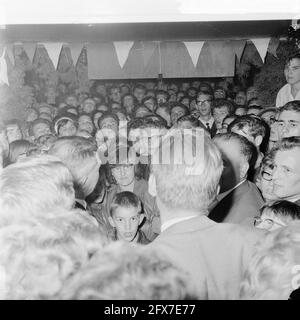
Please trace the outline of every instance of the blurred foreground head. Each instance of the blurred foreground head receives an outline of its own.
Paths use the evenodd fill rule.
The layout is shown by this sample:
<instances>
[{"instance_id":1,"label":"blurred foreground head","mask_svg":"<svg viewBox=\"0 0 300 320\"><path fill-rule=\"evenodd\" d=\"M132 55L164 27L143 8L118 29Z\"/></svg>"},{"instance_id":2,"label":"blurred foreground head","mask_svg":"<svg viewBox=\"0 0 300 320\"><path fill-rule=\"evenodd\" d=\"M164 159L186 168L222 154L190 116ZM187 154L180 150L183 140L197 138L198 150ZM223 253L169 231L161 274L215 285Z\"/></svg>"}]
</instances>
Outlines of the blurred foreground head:
<instances>
[{"instance_id":1,"label":"blurred foreground head","mask_svg":"<svg viewBox=\"0 0 300 320\"><path fill-rule=\"evenodd\" d=\"M158 252L141 245L136 245L119 242L115 242L93 256L91 260L66 282L61 292L57 296L58 299L65 299L88 300L92 299L115 300L123 299L126 300L148 300L193 299L195 296L188 281L187 275L174 265Z\"/></svg>"}]
</instances>

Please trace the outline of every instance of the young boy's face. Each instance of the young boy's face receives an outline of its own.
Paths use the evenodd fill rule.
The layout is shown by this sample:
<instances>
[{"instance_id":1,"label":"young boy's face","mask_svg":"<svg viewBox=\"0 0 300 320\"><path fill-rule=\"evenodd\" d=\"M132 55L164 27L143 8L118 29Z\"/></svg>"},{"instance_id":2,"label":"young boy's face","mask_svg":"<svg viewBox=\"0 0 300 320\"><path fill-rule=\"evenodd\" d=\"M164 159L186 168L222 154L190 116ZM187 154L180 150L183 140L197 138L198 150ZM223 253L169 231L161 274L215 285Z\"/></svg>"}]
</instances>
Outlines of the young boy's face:
<instances>
[{"instance_id":1,"label":"young boy's face","mask_svg":"<svg viewBox=\"0 0 300 320\"><path fill-rule=\"evenodd\" d=\"M112 217L109 218L111 225L116 228L118 240L121 240L131 242L137 240L137 234L139 226L143 220L144 215L138 212L138 208L132 207L118 207L115 211Z\"/></svg>"}]
</instances>

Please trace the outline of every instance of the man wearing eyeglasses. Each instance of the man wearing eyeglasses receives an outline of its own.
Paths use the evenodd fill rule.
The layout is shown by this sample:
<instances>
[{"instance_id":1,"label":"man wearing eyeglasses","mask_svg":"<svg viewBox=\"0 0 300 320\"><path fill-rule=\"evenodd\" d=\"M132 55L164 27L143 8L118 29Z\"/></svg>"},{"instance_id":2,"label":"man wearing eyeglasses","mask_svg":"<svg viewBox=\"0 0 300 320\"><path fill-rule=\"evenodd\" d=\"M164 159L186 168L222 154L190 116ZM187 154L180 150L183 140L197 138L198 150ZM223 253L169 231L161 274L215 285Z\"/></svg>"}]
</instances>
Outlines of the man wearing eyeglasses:
<instances>
[{"instance_id":1,"label":"man wearing eyeglasses","mask_svg":"<svg viewBox=\"0 0 300 320\"><path fill-rule=\"evenodd\" d=\"M212 106L213 96L208 92L203 91L203 92L200 91L197 96L197 101L196 99L197 104L196 107L198 114L199 125L209 132L212 138L213 137L214 137L217 131L217 127L216 126L215 121L212 115Z\"/></svg>"},{"instance_id":2,"label":"man wearing eyeglasses","mask_svg":"<svg viewBox=\"0 0 300 320\"><path fill-rule=\"evenodd\" d=\"M287 84L282 87L279 91L277 95L276 102L276 107L280 107L286 104L287 102L295 100L300 100L300 53L295 53L288 57L287 62L285 66L284 73L287 83Z\"/></svg>"},{"instance_id":3,"label":"man wearing eyeglasses","mask_svg":"<svg viewBox=\"0 0 300 320\"><path fill-rule=\"evenodd\" d=\"M273 149L274 157L273 182L273 192L279 199L283 200L287 200L295 203L300 205L300 168L299 164L300 154L300 137L288 137L290 138L285 138Z\"/></svg>"}]
</instances>

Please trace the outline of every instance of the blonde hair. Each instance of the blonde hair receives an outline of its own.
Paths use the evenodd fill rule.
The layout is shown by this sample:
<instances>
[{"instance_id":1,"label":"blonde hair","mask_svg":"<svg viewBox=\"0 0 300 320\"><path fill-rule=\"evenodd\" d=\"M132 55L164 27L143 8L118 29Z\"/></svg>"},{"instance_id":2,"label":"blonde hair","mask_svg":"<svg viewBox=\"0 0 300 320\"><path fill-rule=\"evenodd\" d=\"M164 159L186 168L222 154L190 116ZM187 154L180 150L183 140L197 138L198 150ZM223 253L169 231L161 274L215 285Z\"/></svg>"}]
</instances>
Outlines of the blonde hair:
<instances>
[{"instance_id":1,"label":"blonde hair","mask_svg":"<svg viewBox=\"0 0 300 320\"><path fill-rule=\"evenodd\" d=\"M103 248L108 242L92 217L89 217L86 213L79 210L58 210L56 216L52 216L52 212L43 212L43 216L36 219L29 217L25 220L19 221L0 228L0 267L5 273L5 283L1 283L3 289L1 299L52 299L55 294L60 291L62 286L66 279L70 277L79 269L81 265L85 264L95 252Z\"/></svg>"},{"instance_id":2,"label":"blonde hair","mask_svg":"<svg viewBox=\"0 0 300 320\"><path fill-rule=\"evenodd\" d=\"M267 300L274 299L287 300L293 290L298 289L294 287L293 279L296 275L296 267L298 267L298 275L300 271L300 221L294 221L287 226L274 231L267 234L266 238L261 242L251 260L245 273L241 286L241 299L248 299ZM299 274L297 279L300 279Z\"/></svg>"},{"instance_id":3,"label":"blonde hair","mask_svg":"<svg viewBox=\"0 0 300 320\"><path fill-rule=\"evenodd\" d=\"M211 202L216 196L218 184L223 170L222 160L220 152L212 140L199 129L175 129L168 134L162 142L158 151L169 149L171 157L169 164L160 163L152 165L152 171L156 179L157 195L162 202L169 208L178 208L187 209L206 210ZM193 158L182 159L181 164L177 164L180 156L184 157L197 149L200 150L200 156L193 160L191 166L188 162ZM176 144L175 142L178 137L183 143L182 156L176 151ZM191 139L184 139L184 135L190 135Z\"/></svg>"},{"instance_id":4,"label":"blonde hair","mask_svg":"<svg viewBox=\"0 0 300 320\"><path fill-rule=\"evenodd\" d=\"M15 164L10 165L3 169L0 175L0 224L9 222L15 219L21 219L30 216L42 216L44 211L54 211L58 208L71 209L75 201L75 197L73 185L73 178L70 172L64 164L57 158L46 155L38 155L23 159Z\"/></svg>"},{"instance_id":5,"label":"blonde hair","mask_svg":"<svg viewBox=\"0 0 300 320\"><path fill-rule=\"evenodd\" d=\"M59 299L75 299L79 300L94 299L112 299L137 300L144 299L149 300L168 299L184 299L195 297L195 293L189 280L187 275L180 269L174 265L158 252L151 248L136 244L129 244L117 241L111 244L101 251L98 251L89 262L78 271L73 277L66 281L65 286L57 297Z\"/></svg>"}]
</instances>

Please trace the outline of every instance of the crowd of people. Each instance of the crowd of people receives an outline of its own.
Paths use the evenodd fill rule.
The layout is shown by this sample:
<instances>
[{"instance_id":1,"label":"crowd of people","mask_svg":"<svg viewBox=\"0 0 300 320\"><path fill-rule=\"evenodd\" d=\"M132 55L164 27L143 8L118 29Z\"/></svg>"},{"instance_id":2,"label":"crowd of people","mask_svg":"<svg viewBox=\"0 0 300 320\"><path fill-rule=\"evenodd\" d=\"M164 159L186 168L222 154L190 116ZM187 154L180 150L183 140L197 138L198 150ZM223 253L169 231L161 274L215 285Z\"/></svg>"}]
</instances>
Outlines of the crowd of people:
<instances>
[{"instance_id":1,"label":"crowd of people","mask_svg":"<svg viewBox=\"0 0 300 320\"><path fill-rule=\"evenodd\" d=\"M300 156L300 68L300 53L289 56L284 72L287 83L279 92L273 108L266 108L262 103L255 87L228 86L226 82L204 82L199 80L122 82L107 83L95 81L89 92L64 96L54 105L38 102L27 108L25 121L10 119L0 124L0 298L5 299L292 299L299 298L300 274Z\"/></svg>"}]
</instances>

